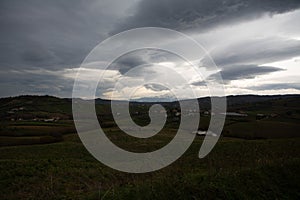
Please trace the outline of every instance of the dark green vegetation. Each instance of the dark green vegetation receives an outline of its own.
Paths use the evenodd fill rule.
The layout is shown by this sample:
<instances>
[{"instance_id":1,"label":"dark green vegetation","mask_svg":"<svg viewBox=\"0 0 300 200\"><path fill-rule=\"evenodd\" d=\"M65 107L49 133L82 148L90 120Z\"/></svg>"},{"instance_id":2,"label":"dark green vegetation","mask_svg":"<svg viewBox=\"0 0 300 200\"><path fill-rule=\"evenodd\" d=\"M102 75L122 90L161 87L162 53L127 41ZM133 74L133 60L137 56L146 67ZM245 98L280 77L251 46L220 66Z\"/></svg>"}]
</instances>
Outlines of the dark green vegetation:
<instances>
[{"instance_id":1,"label":"dark green vegetation","mask_svg":"<svg viewBox=\"0 0 300 200\"><path fill-rule=\"evenodd\" d=\"M198 136L186 153L178 161L163 169L155 172L143 174L131 174L119 172L111 169L98 162L88 153L75 133L71 112L71 100L46 96L42 97L22 96L24 97L0 99L0 113L1 117L0 136L0 186L1 190L0 199L300 199L300 103L300 96L275 96L269 97L247 96L229 97L229 112L240 113L247 113L245 117L228 116L222 137L211 153L203 159L198 159L198 154L203 138ZM150 139L137 139L127 136L116 127L109 110L109 101L97 100L96 105L99 120L109 138L119 146L130 151L139 152L153 151L167 144L175 136L179 121L175 114L181 111L177 103L163 103L168 112L168 123L160 133ZM131 115L137 124L146 125L150 121L147 111L151 103L131 103ZM209 99L199 99L201 114L200 130L206 130L210 119L209 108Z\"/></svg>"},{"instance_id":2,"label":"dark green vegetation","mask_svg":"<svg viewBox=\"0 0 300 200\"><path fill-rule=\"evenodd\" d=\"M299 169L300 160L299 139L269 140L254 140L250 141L244 140L223 138L209 156L201 160L196 157L201 144L201 138L197 139L183 157L165 169L152 173L136 175L118 172L108 168L96 161L85 149L75 135L65 136L65 142L52 144L12 147L1 147L1 199L135 199L212 199L216 198L223 199L247 199L251 198L260 199L299 199L300 176Z\"/></svg>"},{"instance_id":3,"label":"dark green vegetation","mask_svg":"<svg viewBox=\"0 0 300 200\"><path fill-rule=\"evenodd\" d=\"M73 124L71 111L72 107L70 99L60 99L55 97L45 96L20 96L22 97L0 99L0 115L1 119L0 132L0 146L21 145L39 144L50 143L61 141L64 134L75 133L76 131Z\"/></svg>"}]
</instances>

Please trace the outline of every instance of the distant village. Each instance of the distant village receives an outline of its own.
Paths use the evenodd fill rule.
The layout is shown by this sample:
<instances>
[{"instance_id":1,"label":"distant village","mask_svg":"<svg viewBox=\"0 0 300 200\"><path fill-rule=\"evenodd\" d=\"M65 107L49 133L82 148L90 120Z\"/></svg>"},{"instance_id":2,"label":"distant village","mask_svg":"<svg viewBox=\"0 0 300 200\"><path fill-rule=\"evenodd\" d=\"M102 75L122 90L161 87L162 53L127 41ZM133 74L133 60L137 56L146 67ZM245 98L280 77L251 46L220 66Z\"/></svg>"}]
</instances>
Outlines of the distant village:
<instances>
[{"instance_id":1,"label":"distant village","mask_svg":"<svg viewBox=\"0 0 300 200\"><path fill-rule=\"evenodd\" d=\"M56 122L63 119L68 119L72 118L69 116L57 115L50 114L42 116L40 116L32 114L28 114L28 112L23 112L27 110L26 109L25 107L19 107L15 108L10 109L12 110L7 111L7 115L5 118L10 120L11 121L28 121L49 122ZM176 107L172 107L174 108L170 108L170 110L166 112L172 116L172 121L179 121L182 114L183 115L193 115L197 113L197 110L192 110L192 109L184 111L182 111L178 108ZM248 114L244 111L238 111L236 112L231 112L221 113L222 115L226 115L226 117L231 118L241 118L248 117ZM273 118L278 117L278 114L274 113L270 114L259 113L255 115L256 119L256 120L260 120L269 118ZM202 116L206 116L215 115L215 113L213 113L209 110L203 110L205 111L200 111L200 115ZM142 113L138 111L136 111L132 114L136 116L141 115ZM160 112L164 112L166 111L158 111L157 109L156 113ZM121 113L117 113L117 115L121 115Z\"/></svg>"},{"instance_id":2,"label":"distant village","mask_svg":"<svg viewBox=\"0 0 300 200\"><path fill-rule=\"evenodd\" d=\"M16 107L18 108L14 108L8 111L7 110L7 114L5 118L11 121L29 121L46 122L56 122L62 119L66 119L69 117L63 116L63 118L60 114L60 116L49 116L52 114L37 117L35 114L25 113L23 112L27 110L26 109L25 107Z\"/></svg>"}]
</instances>

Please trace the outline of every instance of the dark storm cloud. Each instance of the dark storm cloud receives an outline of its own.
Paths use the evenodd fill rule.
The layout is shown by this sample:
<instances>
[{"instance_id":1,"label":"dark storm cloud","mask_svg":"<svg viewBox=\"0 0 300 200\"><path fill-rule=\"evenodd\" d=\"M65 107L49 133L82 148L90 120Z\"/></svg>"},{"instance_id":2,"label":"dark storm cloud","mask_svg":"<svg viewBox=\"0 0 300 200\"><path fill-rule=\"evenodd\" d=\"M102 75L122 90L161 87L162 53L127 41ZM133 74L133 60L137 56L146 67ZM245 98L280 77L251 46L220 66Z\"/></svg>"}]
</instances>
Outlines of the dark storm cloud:
<instances>
[{"instance_id":1,"label":"dark storm cloud","mask_svg":"<svg viewBox=\"0 0 300 200\"><path fill-rule=\"evenodd\" d=\"M181 61L179 57L174 54L161 50L152 49L148 48L150 49L144 49L133 51L121 56L112 63L109 67L109 69L117 70L123 75L127 72L135 67L145 65L145 67L152 65L155 65L155 63L166 62L166 61L170 62L176 62ZM138 77L141 74L130 74Z\"/></svg>"},{"instance_id":2,"label":"dark storm cloud","mask_svg":"<svg viewBox=\"0 0 300 200\"><path fill-rule=\"evenodd\" d=\"M92 0L50 0L52 1L44 0L1 0L0 5L0 25L1 29L0 36L0 68L33 68L37 67L57 69L63 67L71 67L78 66L91 49L107 36L108 31L113 23L119 16L113 12L118 12L119 7L114 0L110 1L106 0L102 1ZM119 5L127 4L123 0Z\"/></svg>"},{"instance_id":3,"label":"dark storm cloud","mask_svg":"<svg viewBox=\"0 0 300 200\"><path fill-rule=\"evenodd\" d=\"M227 83L231 81L232 80L236 80L249 79L254 78L260 75L268 74L273 72L282 71L283 69L275 67L266 66L248 65L239 65L235 66L232 66L224 68L220 71L220 73L224 82ZM216 76L216 74L214 74L210 76L209 75L208 80L214 80L214 79Z\"/></svg>"},{"instance_id":4,"label":"dark storm cloud","mask_svg":"<svg viewBox=\"0 0 300 200\"><path fill-rule=\"evenodd\" d=\"M265 14L273 14L282 13L294 10L300 7L300 0L284 0L286 1L278 0L183 0L142 0L136 7L136 11L134 15L128 18L121 24L116 27L115 32L126 30L132 28L147 26L163 27L182 30L197 28L201 30L214 27L221 24L226 24L234 22L252 19L259 17Z\"/></svg>"},{"instance_id":5,"label":"dark storm cloud","mask_svg":"<svg viewBox=\"0 0 300 200\"><path fill-rule=\"evenodd\" d=\"M67 79L64 78L55 74L43 71L37 72L30 72L21 70L17 71L11 70L6 71L0 71L0 94L7 96L14 96L22 94L46 94L59 96L66 97L70 97L72 90L73 80Z\"/></svg>"},{"instance_id":6,"label":"dark storm cloud","mask_svg":"<svg viewBox=\"0 0 300 200\"><path fill-rule=\"evenodd\" d=\"M153 91L161 91L170 90L168 88L158 84L153 84L155 83L151 84L147 84L143 86L146 86L144 87Z\"/></svg>"},{"instance_id":7,"label":"dark storm cloud","mask_svg":"<svg viewBox=\"0 0 300 200\"><path fill-rule=\"evenodd\" d=\"M274 37L272 38L250 39L242 41L237 44L233 44L225 47L226 48L219 48L211 53L212 57L213 57L215 62L218 66L222 68L227 65L248 64L260 64L269 63L281 60L289 59L293 57L296 57L300 55L300 40L287 39L283 38Z\"/></svg>"},{"instance_id":8,"label":"dark storm cloud","mask_svg":"<svg viewBox=\"0 0 300 200\"><path fill-rule=\"evenodd\" d=\"M113 63L111 64L110 68L116 70L118 70L121 74L125 74L127 72L131 69L138 66L146 64L148 64L150 63L146 60L145 55L137 54L133 54L135 55L125 55L119 58Z\"/></svg>"},{"instance_id":9,"label":"dark storm cloud","mask_svg":"<svg viewBox=\"0 0 300 200\"><path fill-rule=\"evenodd\" d=\"M195 82L190 83L195 86L207 86L205 81L197 81Z\"/></svg>"}]
</instances>

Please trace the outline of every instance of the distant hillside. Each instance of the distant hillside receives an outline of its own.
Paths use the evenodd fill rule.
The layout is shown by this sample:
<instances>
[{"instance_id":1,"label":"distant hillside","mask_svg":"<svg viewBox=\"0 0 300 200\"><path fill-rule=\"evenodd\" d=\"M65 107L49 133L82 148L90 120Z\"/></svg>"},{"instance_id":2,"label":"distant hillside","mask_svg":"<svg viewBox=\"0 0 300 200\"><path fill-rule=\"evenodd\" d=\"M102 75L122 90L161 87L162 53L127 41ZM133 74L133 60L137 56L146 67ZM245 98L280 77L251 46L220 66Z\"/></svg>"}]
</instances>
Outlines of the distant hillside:
<instances>
[{"instance_id":1,"label":"distant hillside","mask_svg":"<svg viewBox=\"0 0 300 200\"><path fill-rule=\"evenodd\" d=\"M45 118L58 117L62 119L70 119L72 115L72 108L71 99L59 98L51 96L31 96L23 96L4 98L0 98L0 112L1 120L11 118L21 119L34 118Z\"/></svg>"},{"instance_id":2,"label":"distant hillside","mask_svg":"<svg viewBox=\"0 0 300 200\"><path fill-rule=\"evenodd\" d=\"M264 101L266 101L278 99L283 99L296 98L300 98L300 95L295 94L295 95L259 95L247 95L229 96L227 97L227 101L228 105L235 105L239 104L254 103Z\"/></svg>"},{"instance_id":3,"label":"distant hillside","mask_svg":"<svg viewBox=\"0 0 300 200\"><path fill-rule=\"evenodd\" d=\"M264 138L298 137L300 129L300 95L280 95L268 96L243 95L239 96L228 96L227 101L228 105L227 109L225 125L223 131L223 136L235 137L251 139ZM72 99L66 98L60 98L49 96L21 96L0 99L0 136L60 136L69 133L76 133L73 121L72 110ZM179 102L130 102L129 106L131 116L134 122L141 126L145 126L150 123L149 112L150 106L157 103L161 103L167 111L167 122L165 127L171 129L177 129L180 123L181 113ZM111 100L95 99L95 105L98 119L102 128L117 129L117 126L112 115L110 106ZM210 110L210 97L198 99L200 109L201 121L200 119L198 130L205 131L208 129L211 115ZM120 104L125 103L124 101L116 101ZM184 100L188 103L189 100Z\"/></svg>"},{"instance_id":4,"label":"distant hillside","mask_svg":"<svg viewBox=\"0 0 300 200\"><path fill-rule=\"evenodd\" d=\"M41 114L45 113L52 114L56 114L68 116L72 115L72 98L61 98L50 96L35 96L27 95L23 96L4 98L0 98L0 114L1 118L10 113L18 113L21 115L25 113L39 112ZM227 104L229 108L233 106L252 104L262 102L272 101L277 100L283 100L293 99L297 101L300 100L300 95L272 95L268 96L250 95L241 95L237 96L227 96ZM210 97L198 98L201 109L202 108L210 109ZM131 105L138 104L146 104L161 103L158 100L150 102L148 101L144 102L142 100L130 102ZM95 101L96 105L109 105L111 101L98 98ZM170 105L179 103L175 102L169 102L164 98L162 104L168 104ZM121 103L125 101L119 101ZM188 99L184 101L189 101Z\"/></svg>"}]
</instances>

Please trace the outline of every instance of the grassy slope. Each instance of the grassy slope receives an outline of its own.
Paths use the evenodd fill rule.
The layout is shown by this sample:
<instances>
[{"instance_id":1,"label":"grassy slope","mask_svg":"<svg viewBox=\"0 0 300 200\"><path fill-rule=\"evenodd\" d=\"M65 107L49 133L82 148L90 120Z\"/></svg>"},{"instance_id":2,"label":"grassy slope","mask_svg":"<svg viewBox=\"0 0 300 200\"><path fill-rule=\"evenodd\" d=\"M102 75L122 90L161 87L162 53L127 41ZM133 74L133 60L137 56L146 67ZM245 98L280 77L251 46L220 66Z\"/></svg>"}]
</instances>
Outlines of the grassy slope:
<instances>
[{"instance_id":1,"label":"grassy slope","mask_svg":"<svg viewBox=\"0 0 300 200\"><path fill-rule=\"evenodd\" d=\"M209 156L201 160L196 157L202 141L199 137L181 159L166 168L156 172L138 175L117 172L103 165L94 159L85 149L75 135L66 135L65 142L52 144L14 147L2 147L0 154L0 177L1 199L99 199L99 197L106 199L195 199L199 198L242 199L256 198L261 199L299 199L300 175L299 167L300 161L300 139L262 140L254 140L250 141L237 139L223 138Z\"/></svg>"}]
</instances>

